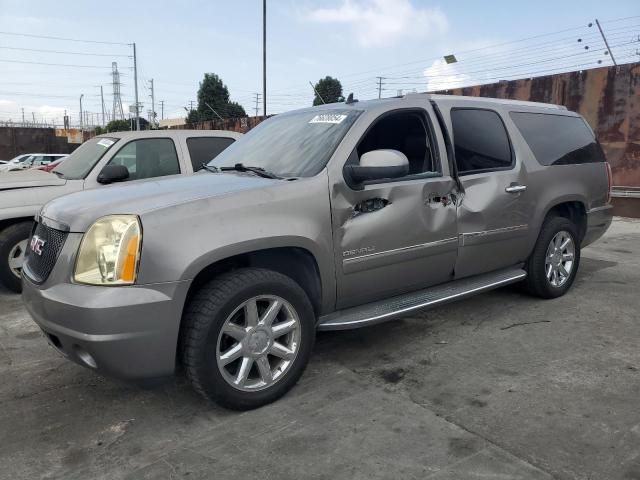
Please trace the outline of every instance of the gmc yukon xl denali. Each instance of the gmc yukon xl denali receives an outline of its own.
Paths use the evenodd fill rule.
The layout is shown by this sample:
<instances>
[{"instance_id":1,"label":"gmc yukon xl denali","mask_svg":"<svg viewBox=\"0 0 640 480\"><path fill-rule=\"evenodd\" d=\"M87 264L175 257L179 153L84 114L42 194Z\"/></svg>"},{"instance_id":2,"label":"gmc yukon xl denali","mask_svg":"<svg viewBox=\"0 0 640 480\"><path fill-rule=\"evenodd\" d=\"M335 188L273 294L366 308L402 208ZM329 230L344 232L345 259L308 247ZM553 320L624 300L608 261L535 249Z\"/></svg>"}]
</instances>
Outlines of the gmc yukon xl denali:
<instances>
[{"instance_id":1,"label":"gmc yukon xl denali","mask_svg":"<svg viewBox=\"0 0 640 480\"><path fill-rule=\"evenodd\" d=\"M281 114L262 123L215 158L199 174L69 195L49 202L38 214L23 270L23 297L27 308L52 345L70 359L89 368L129 379L164 376L182 369L199 393L231 409L255 408L279 397L295 384L310 358L316 331L360 328L511 283L522 282L530 293L546 299L566 294L578 271L581 249L601 236L611 223L608 166L592 130L581 116L556 105L474 98L417 94L398 98L364 102L350 101Z\"/></svg>"},{"instance_id":2,"label":"gmc yukon xl denali","mask_svg":"<svg viewBox=\"0 0 640 480\"><path fill-rule=\"evenodd\" d=\"M156 130L112 133L95 137L84 143L61 164L55 167L52 173L35 170L29 170L0 174L0 283L17 293L21 290L21 271L29 237L32 229L34 217L46 202L69 193L101 187L118 182L139 182L158 177L182 174L190 174L201 168L202 164L209 161L242 134L229 131Z\"/></svg>"}]
</instances>

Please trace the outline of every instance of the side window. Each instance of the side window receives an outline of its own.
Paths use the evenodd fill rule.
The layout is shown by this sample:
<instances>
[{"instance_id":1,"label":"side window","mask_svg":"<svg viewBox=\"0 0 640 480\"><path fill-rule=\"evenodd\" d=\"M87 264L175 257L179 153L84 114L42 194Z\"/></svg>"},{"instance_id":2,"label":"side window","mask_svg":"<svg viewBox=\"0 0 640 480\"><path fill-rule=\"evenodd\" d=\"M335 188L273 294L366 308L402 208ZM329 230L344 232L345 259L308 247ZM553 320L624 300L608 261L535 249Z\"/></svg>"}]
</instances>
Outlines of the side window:
<instances>
[{"instance_id":1,"label":"side window","mask_svg":"<svg viewBox=\"0 0 640 480\"><path fill-rule=\"evenodd\" d=\"M451 118L457 170L459 174L469 174L487 171L509 169L513 163L511 148L506 129L498 113L490 110L461 108L463 109L451 109Z\"/></svg>"},{"instance_id":2,"label":"side window","mask_svg":"<svg viewBox=\"0 0 640 480\"><path fill-rule=\"evenodd\" d=\"M511 112L510 116L514 122L540 164L547 166L556 165L604 162L605 158L601 148L590 129L582 117L552 114L515 112Z\"/></svg>"},{"instance_id":3,"label":"side window","mask_svg":"<svg viewBox=\"0 0 640 480\"><path fill-rule=\"evenodd\" d=\"M121 148L119 152L112 158L109 164L114 165L124 165L128 170L130 175L129 180L136 180L178 174L180 173L179 163L173 140L166 138L155 138L151 139L143 139L131 141Z\"/></svg>"},{"instance_id":4,"label":"side window","mask_svg":"<svg viewBox=\"0 0 640 480\"><path fill-rule=\"evenodd\" d=\"M408 110L385 114L372 125L360 141L356 149L358 162L363 153L380 149L390 149L397 150L405 154L409 162L409 175L416 175L429 172L436 173L440 172L438 163L433 154L430 131L425 112L418 110Z\"/></svg>"},{"instance_id":5,"label":"side window","mask_svg":"<svg viewBox=\"0 0 640 480\"><path fill-rule=\"evenodd\" d=\"M234 139L221 137L193 137L186 140L194 172L195 171L199 170L204 163L207 163L216 157L230 145L234 142Z\"/></svg>"}]
</instances>

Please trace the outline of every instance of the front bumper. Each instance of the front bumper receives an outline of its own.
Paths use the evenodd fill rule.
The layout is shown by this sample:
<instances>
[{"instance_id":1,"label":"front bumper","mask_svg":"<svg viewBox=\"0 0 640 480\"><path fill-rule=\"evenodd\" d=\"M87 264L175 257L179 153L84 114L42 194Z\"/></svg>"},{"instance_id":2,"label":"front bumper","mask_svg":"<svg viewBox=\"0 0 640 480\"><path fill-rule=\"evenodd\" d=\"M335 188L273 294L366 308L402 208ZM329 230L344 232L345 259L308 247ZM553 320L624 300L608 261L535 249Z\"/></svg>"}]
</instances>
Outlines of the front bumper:
<instances>
[{"instance_id":1,"label":"front bumper","mask_svg":"<svg viewBox=\"0 0 640 480\"><path fill-rule=\"evenodd\" d=\"M26 308L54 347L69 359L82 365L123 379L136 379L166 376L174 373L179 329L183 305L190 282L176 282L126 287L106 287L61 283L54 284L49 287L36 285L23 275L23 298Z\"/></svg>"}]
</instances>

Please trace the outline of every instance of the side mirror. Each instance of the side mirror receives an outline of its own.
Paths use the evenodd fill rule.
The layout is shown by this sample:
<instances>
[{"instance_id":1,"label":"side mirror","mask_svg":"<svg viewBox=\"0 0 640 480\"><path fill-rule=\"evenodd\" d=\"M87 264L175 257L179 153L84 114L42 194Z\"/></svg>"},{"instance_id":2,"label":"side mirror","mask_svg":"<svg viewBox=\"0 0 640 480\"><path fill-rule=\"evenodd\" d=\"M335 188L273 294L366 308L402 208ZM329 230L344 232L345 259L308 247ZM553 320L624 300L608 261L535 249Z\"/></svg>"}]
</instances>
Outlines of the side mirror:
<instances>
[{"instance_id":1,"label":"side mirror","mask_svg":"<svg viewBox=\"0 0 640 480\"><path fill-rule=\"evenodd\" d=\"M405 176L409 173L409 163L407 158L401 151L390 149L372 150L362 155L359 165L349 165L345 166L345 173L352 182L356 184L360 184L367 181L399 178Z\"/></svg>"},{"instance_id":2,"label":"side mirror","mask_svg":"<svg viewBox=\"0 0 640 480\"><path fill-rule=\"evenodd\" d=\"M125 180L129 178L129 171L125 166L121 165L106 165L101 171L97 178L97 181L102 184L108 184Z\"/></svg>"}]
</instances>

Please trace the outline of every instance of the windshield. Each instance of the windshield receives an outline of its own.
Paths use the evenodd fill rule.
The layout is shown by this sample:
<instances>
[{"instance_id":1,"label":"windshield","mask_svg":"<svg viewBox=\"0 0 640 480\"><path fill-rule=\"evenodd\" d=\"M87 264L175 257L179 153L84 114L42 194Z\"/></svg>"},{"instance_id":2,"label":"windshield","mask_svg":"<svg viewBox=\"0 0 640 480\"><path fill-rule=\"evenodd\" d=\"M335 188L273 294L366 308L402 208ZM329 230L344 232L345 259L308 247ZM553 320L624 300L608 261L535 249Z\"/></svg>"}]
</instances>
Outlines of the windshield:
<instances>
[{"instance_id":1,"label":"windshield","mask_svg":"<svg viewBox=\"0 0 640 480\"><path fill-rule=\"evenodd\" d=\"M23 162L32 156L31 154L21 154L8 161L8 163L21 163Z\"/></svg>"},{"instance_id":2,"label":"windshield","mask_svg":"<svg viewBox=\"0 0 640 480\"><path fill-rule=\"evenodd\" d=\"M60 164L52 170L68 179L84 179L102 157L118 139L116 138L96 137L84 143Z\"/></svg>"},{"instance_id":3,"label":"windshield","mask_svg":"<svg viewBox=\"0 0 640 480\"><path fill-rule=\"evenodd\" d=\"M215 167L230 166L240 163L246 166L258 167L283 177L307 177L314 176L322 170L344 136L361 112L353 109L324 110L308 111L278 115L263 122L230 146L208 164Z\"/></svg>"}]
</instances>

